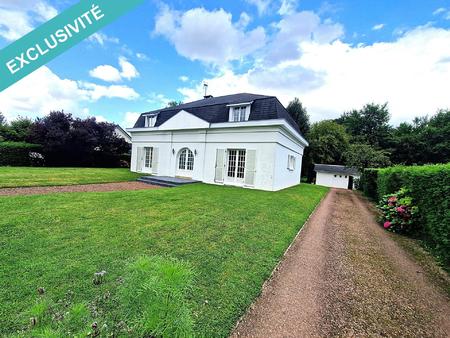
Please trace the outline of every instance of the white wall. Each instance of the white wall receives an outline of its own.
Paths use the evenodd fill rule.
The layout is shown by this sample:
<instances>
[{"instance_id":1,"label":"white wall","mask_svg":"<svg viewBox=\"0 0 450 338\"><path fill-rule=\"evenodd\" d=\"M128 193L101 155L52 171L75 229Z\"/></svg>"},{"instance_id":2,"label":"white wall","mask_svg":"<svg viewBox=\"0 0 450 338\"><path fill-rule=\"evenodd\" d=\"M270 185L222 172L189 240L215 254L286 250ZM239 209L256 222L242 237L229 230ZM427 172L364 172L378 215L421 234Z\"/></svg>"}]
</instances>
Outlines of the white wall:
<instances>
[{"instance_id":1,"label":"white wall","mask_svg":"<svg viewBox=\"0 0 450 338\"><path fill-rule=\"evenodd\" d=\"M304 148L290 138L287 134L280 132L277 136L277 143L275 149L275 160L273 190L280 190L300 183L302 160ZM288 156L291 155L295 157L295 165L294 170L288 170Z\"/></svg>"},{"instance_id":2,"label":"white wall","mask_svg":"<svg viewBox=\"0 0 450 338\"><path fill-rule=\"evenodd\" d=\"M319 185L330 187L341 188L347 189L348 187L349 176L348 175L336 174L329 173L317 172L316 179L316 184Z\"/></svg>"},{"instance_id":3,"label":"white wall","mask_svg":"<svg viewBox=\"0 0 450 338\"><path fill-rule=\"evenodd\" d=\"M185 147L198 154L194 157L194 168L192 178L206 183L221 184L215 181L216 149L243 149L256 151L255 176L254 188L264 190L278 190L290 186L298 184L300 180L301 163L303 148L282 131L280 126L271 126L269 127L234 128L201 129L195 130L171 130L138 131L132 132L132 146L131 171L136 171L136 165L137 147L154 147L159 149L159 162L157 175L164 176L176 176L177 156L179 150ZM287 161L289 154L296 156L296 169L290 172L287 168ZM172 149L176 150L174 155Z\"/></svg>"}]
</instances>

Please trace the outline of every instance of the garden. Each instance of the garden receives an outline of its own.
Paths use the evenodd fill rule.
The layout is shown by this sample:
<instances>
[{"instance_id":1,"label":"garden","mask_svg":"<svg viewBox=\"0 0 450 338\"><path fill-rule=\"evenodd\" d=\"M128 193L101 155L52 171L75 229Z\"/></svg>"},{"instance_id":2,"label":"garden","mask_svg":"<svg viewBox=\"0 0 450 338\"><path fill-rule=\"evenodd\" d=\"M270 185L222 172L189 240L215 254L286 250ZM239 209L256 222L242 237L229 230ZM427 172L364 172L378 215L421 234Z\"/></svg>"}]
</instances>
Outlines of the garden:
<instances>
[{"instance_id":1,"label":"garden","mask_svg":"<svg viewBox=\"0 0 450 338\"><path fill-rule=\"evenodd\" d=\"M327 191L327 188L304 184L277 192L268 192L201 184L195 184L172 189L166 189L96 193L64 193L28 196L0 197L0 257L1 263L0 284L0 335L24 337L109 336L224 337L228 335L239 318L258 295L263 284L298 231Z\"/></svg>"},{"instance_id":2,"label":"garden","mask_svg":"<svg viewBox=\"0 0 450 338\"><path fill-rule=\"evenodd\" d=\"M418 166L398 166L381 169L365 169L360 181L360 189L372 200L379 202L378 207L382 213L381 222L386 230L406 235L420 240L435 256L445 269L450 270L450 207L449 203L450 189L450 163L446 164Z\"/></svg>"}]
</instances>

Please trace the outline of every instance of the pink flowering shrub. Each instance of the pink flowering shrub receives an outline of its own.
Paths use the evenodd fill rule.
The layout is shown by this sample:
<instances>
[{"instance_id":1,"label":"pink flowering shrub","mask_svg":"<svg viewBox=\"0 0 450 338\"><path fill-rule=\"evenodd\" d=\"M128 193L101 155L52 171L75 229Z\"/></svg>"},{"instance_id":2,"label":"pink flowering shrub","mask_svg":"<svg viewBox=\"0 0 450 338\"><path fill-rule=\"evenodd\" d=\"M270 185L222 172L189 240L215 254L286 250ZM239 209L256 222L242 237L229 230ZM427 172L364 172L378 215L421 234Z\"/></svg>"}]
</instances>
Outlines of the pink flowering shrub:
<instances>
[{"instance_id":1,"label":"pink flowering shrub","mask_svg":"<svg viewBox=\"0 0 450 338\"><path fill-rule=\"evenodd\" d=\"M398 233L408 233L417 228L416 220L417 207L413 205L412 199L409 195L407 189L402 188L394 194L390 194L383 196L378 206L382 213L381 222L384 228L390 231Z\"/></svg>"}]
</instances>

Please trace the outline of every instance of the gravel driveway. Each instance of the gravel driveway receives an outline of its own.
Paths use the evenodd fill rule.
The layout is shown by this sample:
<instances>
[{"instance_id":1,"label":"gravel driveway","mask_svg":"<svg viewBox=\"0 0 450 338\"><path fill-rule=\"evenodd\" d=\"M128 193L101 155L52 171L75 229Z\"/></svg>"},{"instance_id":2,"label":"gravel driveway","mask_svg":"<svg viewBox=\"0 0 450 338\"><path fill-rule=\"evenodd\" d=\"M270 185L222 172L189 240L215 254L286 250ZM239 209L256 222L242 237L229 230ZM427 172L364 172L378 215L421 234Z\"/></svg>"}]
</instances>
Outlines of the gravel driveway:
<instances>
[{"instance_id":1,"label":"gravel driveway","mask_svg":"<svg viewBox=\"0 0 450 338\"><path fill-rule=\"evenodd\" d=\"M156 189L161 188L161 187L140 182L131 181L129 182L120 182L112 183L92 184L74 185L60 186L36 187L5 188L0 188L0 196L19 195L28 195L43 194L63 192L103 192L110 191L133 190Z\"/></svg>"},{"instance_id":2,"label":"gravel driveway","mask_svg":"<svg viewBox=\"0 0 450 338\"><path fill-rule=\"evenodd\" d=\"M300 233L272 278L265 284L261 295L232 333L232 337L308 337L327 336L450 337L450 302L446 295L426 278L425 271L403 251L377 223L366 202L353 192L346 190L332 189Z\"/></svg>"}]
</instances>

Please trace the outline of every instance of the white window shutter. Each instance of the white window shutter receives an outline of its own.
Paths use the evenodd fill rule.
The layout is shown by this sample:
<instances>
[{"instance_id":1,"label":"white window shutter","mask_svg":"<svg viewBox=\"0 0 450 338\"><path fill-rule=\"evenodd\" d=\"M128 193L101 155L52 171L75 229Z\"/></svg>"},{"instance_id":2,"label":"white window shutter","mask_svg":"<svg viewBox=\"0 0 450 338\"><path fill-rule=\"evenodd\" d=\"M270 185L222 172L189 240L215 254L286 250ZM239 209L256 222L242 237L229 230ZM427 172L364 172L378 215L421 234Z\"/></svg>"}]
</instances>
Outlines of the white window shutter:
<instances>
[{"instance_id":1,"label":"white window shutter","mask_svg":"<svg viewBox=\"0 0 450 338\"><path fill-rule=\"evenodd\" d=\"M159 148L155 147L153 147L152 162L152 173L156 173L158 172L159 154Z\"/></svg>"},{"instance_id":2,"label":"white window shutter","mask_svg":"<svg viewBox=\"0 0 450 338\"><path fill-rule=\"evenodd\" d=\"M136 154L136 170L137 172L141 172L142 171L143 161L143 154L144 152L142 147L137 147Z\"/></svg>"},{"instance_id":3,"label":"white window shutter","mask_svg":"<svg viewBox=\"0 0 450 338\"><path fill-rule=\"evenodd\" d=\"M215 182L224 182L224 177L225 157L225 150L223 149L217 149L216 152L216 158L215 177Z\"/></svg>"},{"instance_id":4,"label":"white window shutter","mask_svg":"<svg viewBox=\"0 0 450 338\"><path fill-rule=\"evenodd\" d=\"M246 160L245 167L245 184L253 186L254 185L256 169L256 150L247 150Z\"/></svg>"}]
</instances>

